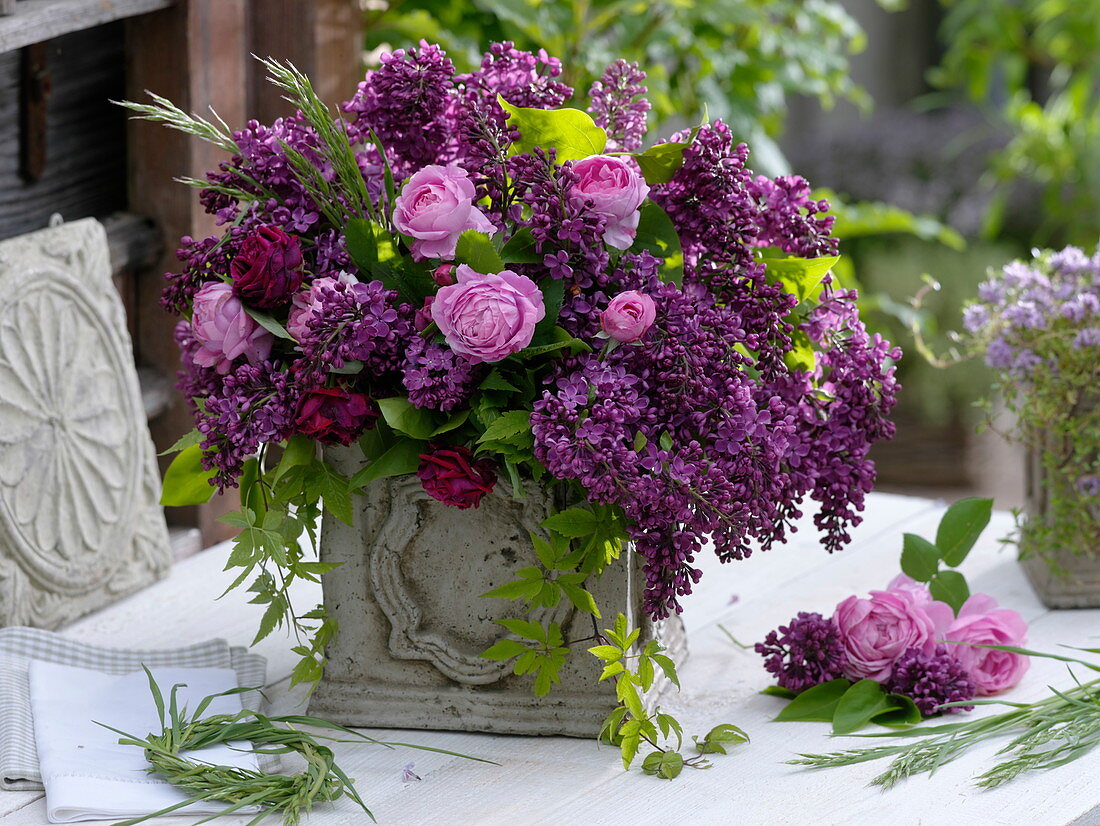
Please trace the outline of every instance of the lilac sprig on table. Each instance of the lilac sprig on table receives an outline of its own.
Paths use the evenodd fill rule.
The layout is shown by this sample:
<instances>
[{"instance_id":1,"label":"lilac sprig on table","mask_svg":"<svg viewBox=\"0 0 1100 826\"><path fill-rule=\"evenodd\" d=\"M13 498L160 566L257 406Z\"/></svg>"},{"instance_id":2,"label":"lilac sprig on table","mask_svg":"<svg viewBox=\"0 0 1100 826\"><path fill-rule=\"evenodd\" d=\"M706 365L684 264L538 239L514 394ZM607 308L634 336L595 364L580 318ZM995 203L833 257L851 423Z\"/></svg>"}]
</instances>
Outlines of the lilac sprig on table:
<instances>
[{"instance_id":1,"label":"lilac sprig on table","mask_svg":"<svg viewBox=\"0 0 1100 826\"><path fill-rule=\"evenodd\" d=\"M180 316L181 383L197 422L165 476L165 504L194 504L239 483L243 509L225 519L241 531L229 563L265 607L258 639L283 625L297 635L295 682L319 680L335 624L321 606L303 612L290 604L289 585L327 573L299 542L314 538L318 512L351 524L353 495L380 478L416 475L427 495L455 508L473 508L502 484L518 499L531 486L554 487L560 503L531 539L539 561L487 595L549 610L566 601L593 621L593 641L605 645L590 584L623 553L638 553L646 578L643 606L653 620L677 614L701 575L696 556L710 544L728 562L783 543L811 501L826 551L843 548L874 479L870 446L891 436L897 349L864 329L854 293L836 288L829 272L838 259L828 208L799 176L768 179L750 170L748 149L721 120L645 145L647 103L642 69L617 60L574 109L559 59L495 43L475 71L460 75L438 45L387 53L335 116L296 68L268 59L263 65L298 111L269 125L251 122L239 131L189 115L162 98L128 106L142 116L207 139L230 157L196 185L203 205L222 227L219 236L181 240L179 271L169 274L162 303ZM518 619L524 632L504 647L516 673L531 674L538 695L551 691L578 640L564 641L556 625ZM354 445L363 451L364 468L347 478L325 461L320 445ZM615 736L654 722L630 707L618 721ZM674 773L674 756L644 758L662 777ZM702 752L717 753L729 730L704 738Z\"/></svg>"},{"instance_id":2,"label":"lilac sprig on table","mask_svg":"<svg viewBox=\"0 0 1100 826\"><path fill-rule=\"evenodd\" d=\"M835 733L847 734L869 724L908 726L932 715L970 710L975 697L997 694L1016 686L1029 666L1028 658L1016 650L1026 642L1027 626L1017 612L999 607L990 595L970 593L964 577L953 568L962 563L991 518L991 500L964 499L947 508L933 542L910 533L904 536L900 573L883 591L872 591L868 597L850 596L838 604L832 617L803 612L753 646L778 684L766 692L792 700L775 719L782 721L813 720L831 722Z\"/></svg>"}]
</instances>

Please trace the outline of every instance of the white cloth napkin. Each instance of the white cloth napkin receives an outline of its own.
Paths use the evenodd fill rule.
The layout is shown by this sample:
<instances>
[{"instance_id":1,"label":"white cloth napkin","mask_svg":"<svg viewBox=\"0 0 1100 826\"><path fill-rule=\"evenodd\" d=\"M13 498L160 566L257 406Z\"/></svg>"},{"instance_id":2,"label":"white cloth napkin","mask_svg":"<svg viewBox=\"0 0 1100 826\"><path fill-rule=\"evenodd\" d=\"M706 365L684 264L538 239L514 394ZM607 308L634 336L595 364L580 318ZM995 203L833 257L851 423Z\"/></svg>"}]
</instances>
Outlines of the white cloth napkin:
<instances>
[{"instance_id":1,"label":"white cloth napkin","mask_svg":"<svg viewBox=\"0 0 1100 826\"><path fill-rule=\"evenodd\" d=\"M225 640L215 639L172 649L119 649L93 645L70 639L57 632L17 626L0 628L0 790L43 790L43 786L35 744L28 673L31 661L39 660L90 669L110 674L121 675L140 670L143 664L151 667L231 668L236 672L239 686L262 686L266 684L266 658L240 647L230 647ZM262 712L266 711L264 698L256 691L241 695L242 706ZM260 755L260 765L265 772L273 773L279 770L279 758L274 755Z\"/></svg>"},{"instance_id":2,"label":"white cloth napkin","mask_svg":"<svg viewBox=\"0 0 1100 826\"><path fill-rule=\"evenodd\" d=\"M142 748L118 744L119 735L95 723L101 722L140 737L162 729L144 670L118 676L62 664L34 661L30 667L30 690L36 741L46 795L47 813L50 823L66 823L85 820L131 818L155 812L187 799L189 794L144 771L147 765ZM167 702L173 684L185 684L177 693L179 706L194 709L204 697L237 687L237 674L229 668L152 667L151 671ZM226 744L191 753L195 758L212 763L257 770L256 756L246 751L238 751ZM239 695L215 699L204 716L241 711ZM182 814L205 814L220 811L227 805L219 802L198 802L177 811ZM247 750L246 742L235 746Z\"/></svg>"}]
</instances>

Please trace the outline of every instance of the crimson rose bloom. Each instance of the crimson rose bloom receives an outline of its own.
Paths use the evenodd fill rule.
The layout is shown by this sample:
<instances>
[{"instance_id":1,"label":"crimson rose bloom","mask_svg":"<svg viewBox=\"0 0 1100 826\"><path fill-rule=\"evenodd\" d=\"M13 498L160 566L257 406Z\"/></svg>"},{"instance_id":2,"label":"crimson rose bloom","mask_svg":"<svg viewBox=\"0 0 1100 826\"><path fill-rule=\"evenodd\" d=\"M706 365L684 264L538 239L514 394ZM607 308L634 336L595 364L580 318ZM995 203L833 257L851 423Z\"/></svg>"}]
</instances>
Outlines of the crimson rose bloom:
<instances>
[{"instance_id":1,"label":"crimson rose bloom","mask_svg":"<svg viewBox=\"0 0 1100 826\"><path fill-rule=\"evenodd\" d=\"M297 432L323 443L349 445L366 429L373 425L379 414L369 398L362 393L352 393L340 387L314 389L304 394L299 404L296 422Z\"/></svg>"},{"instance_id":2,"label":"crimson rose bloom","mask_svg":"<svg viewBox=\"0 0 1100 826\"><path fill-rule=\"evenodd\" d=\"M492 492L496 479L490 463L484 460L475 460L470 449L461 446L453 448L437 449L431 453L420 455L421 462L417 473L426 492L434 498L446 504L462 509L478 506L483 495Z\"/></svg>"},{"instance_id":3,"label":"crimson rose bloom","mask_svg":"<svg viewBox=\"0 0 1100 826\"><path fill-rule=\"evenodd\" d=\"M230 268L236 294L248 303L259 308L270 308L286 304L300 287L303 279L303 256L297 237L288 234L277 226L270 225L261 227L245 239L237 255L231 262Z\"/></svg>"}]
</instances>

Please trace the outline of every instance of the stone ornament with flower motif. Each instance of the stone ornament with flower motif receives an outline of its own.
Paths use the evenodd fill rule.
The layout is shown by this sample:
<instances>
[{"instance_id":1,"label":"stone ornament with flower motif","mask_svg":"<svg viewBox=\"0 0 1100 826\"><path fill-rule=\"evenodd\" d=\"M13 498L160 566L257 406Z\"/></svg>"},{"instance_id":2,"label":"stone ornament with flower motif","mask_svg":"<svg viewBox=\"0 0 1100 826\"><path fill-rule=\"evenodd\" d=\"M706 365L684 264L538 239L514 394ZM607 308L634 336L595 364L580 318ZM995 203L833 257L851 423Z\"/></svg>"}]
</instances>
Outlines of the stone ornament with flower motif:
<instances>
[{"instance_id":1,"label":"stone ornament with flower motif","mask_svg":"<svg viewBox=\"0 0 1100 826\"><path fill-rule=\"evenodd\" d=\"M53 627L95 609L165 574L171 558L164 516L158 505L159 478L147 429L124 313L111 279L106 234L98 222L88 219L43 230L0 243L0 287L9 298L0 308L0 625L19 624Z\"/></svg>"}]
</instances>

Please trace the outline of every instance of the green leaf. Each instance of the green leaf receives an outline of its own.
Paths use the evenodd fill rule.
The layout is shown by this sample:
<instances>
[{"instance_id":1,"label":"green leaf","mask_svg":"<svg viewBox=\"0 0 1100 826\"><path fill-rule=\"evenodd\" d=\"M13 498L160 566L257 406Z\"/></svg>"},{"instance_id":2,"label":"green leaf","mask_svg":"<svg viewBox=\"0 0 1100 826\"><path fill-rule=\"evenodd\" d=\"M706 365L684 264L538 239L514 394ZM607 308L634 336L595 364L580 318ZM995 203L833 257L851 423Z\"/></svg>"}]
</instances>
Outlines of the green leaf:
<instances>
[{"instance_id":1,"label":"green leaf","mask_svg":"<svg viewBox=\"0 0 1100 826\"><path fill-rule=\"evenodd\" d=\"M599 619L601 615L591 593L577 585L572 585L560 582L559 586L571 603L578 609L588 613Z\"/></svg>"},{"instance_id":2,"label":"green leaf","mask_svg":"<svg viewBox=\"0 0 1100 826\"><path fill-rule=\"evenodd\" d=\"M940 550L943 560L948 566L956 567L962 563L991 519L993 500L986 498L966 498L956 502L949 507L941 520L937 530L936 545Z\"/></svg>"},{"instance_id":3,"label":"green leaf","mask_svg":"<svg viewBox=\"0 0 1100 826\"><path fill-rule=\"evenodd\" d=\"M468 408L457 411L449 416L447 420L433 431L432 436L435 437L456 429L462 425L467 421L470 412Z\"/></svg>"},{"instance_id":4,"label":"green leaf","mask_svg":"<svg viewBox=\"0 0 1100 826\"><path fill-rule=\"evenodd\" d=\"M919 536L911 533L904 533L903 538L903 548L901 558L901 569L906 575L919 582L928 582L939 570L940 551L936 546Z\"/></svg>"},{"instance_id":5,"label":"green leaf","mask_svg":"<svg viewBox=\"0 0 1100 826\"><path fill-rule=\"evenodd\" d=\"M678 752L669 751L650 753L643 761L642 766L643 772L664 779L673 779L681 773L684 765L683 758Z\"/></svg>"},{"instance_id":6,"label":"green leaf","mask_svg":"<svg viewBox=\"0 0 1100 826\"><path fill-rule=\"evenodd\" d=\"M518 435L530 432L530 411L524 410L513 410L505 412L488 426L483 434L479 437L478 442L483 443L491 441L508 441Z\"/></svg>"},{"instance_id":7,"label":"green leaf","mask_svg":"<svg viewBox=\"0 0 1100 826\"><path fill-rule=\"evenodd\" d=\"M523 599L532 600L538 595L543 584L542 580L522 579L505 583L479 596L483 598L495 598L512 600Z\"/></svg>"},{"instance_id":8,"label":"green leaf","mask_svg":"<svg viewBox=\"0 0 1100 826\"><path fill-rule=\"evenodd\" d=\"M316 443L307 437L297 433L289 439L283 449L283 453L273 475L272 481L276 482L280 479L292 468L310 464L314 459L316 452Z\"/></svg>"},{"instance_id":9,"label":"green leaf","mask_svg":"<svg viewBox=\"0 0 1100 826\"><path fill-rule=\"evenodd\" d=\"M683 156L685 149L691 144L683 142L669 142L655 145L640 153L636 153L632 157L636 160L647 183L651 186L668 183L683 164Z\"/></svg>"},{"instance_id":10,"label":"green leaf","mask_svg":"<svg viewBox=\"0 0 1100 826\"><path fill-rule=\"evenodd\" d=\"M377 479L415 473L421 461L420 456L427 448L426 442L402 438L398 441L367 466L355 474L349 482L349 489L353 491L358 490Z\"/></svg>"},{"instance_id":11,"label":"green leaf","mask_svg":"<svg viewBox=\"0 0 1100 826\"><path fill-rule=\"evenodd\" d=\"M280 338L293 341L293 338L283 325L272 316L266 313L246 305L242 305L249 316L268 331Z\"/></svg>"},{"instance_id":12,"label":"green leaf","mask_svg":"<svg viewBox=\"0 0 1100 826\"><path fill-rule=\"evenodd\" d=\"M632 444L633 450L637 452L643 450L648 443L648 439L641 430L637 431Z\"/></svg>"},{"instance_id":13,"label":"green leaf","mask_svg":"<svg viewBox=\"0 0 1100 826\"><path fill-rule=\"evenodd\" d=\"M166 506L183 506L203 504L209 501L217 490L211 483L216 471L203 469L201 462L203 452L197 443L184 449L175 457L166 470L164 475L160 504Z\"/></svg>"},{"instance_id":14,"label":"green leaf","mask_svg":"<svg viewBox=\"0 0 1100 826\"><path fill-rule=\"evenodd\" d=\"M513 106L498 94L498 103L509 116L508 126L519 130L521 138L510 147L509 154L529 153L537 147L556 150L555 160L559 164L569 160L578 160L603 153L606 147L607 137L605 130L595 125L590 115L579 110L569 108L546 110Z\"/></svg>"},{"instance_id":15,"label":"green leaf","mask_svg":"<svg viewBox=\"0 0 1100 826\"><path fill-rule=\"evenodd\" d=\"M895 707L876 716L872 720L874 724L890 727L905 727L921 723L923 716L919 709L911 698L898 694L889 694L888 699Z\"/></svg>"},{"instance_id":16,"label":"green leaf","mask_svg":"<svg viewBox=\"0 0 1100 826\"><path fill-rule=\"evenodd\" d=\"M205 437L195 428L182 436L170 447L156 455L161 456L177 453L190 446L200 444Z\"/></svg>"},{"instance_id":17,"label":"green leaf","mask_svg":"<svg viewBox=\"0 0 1100 826\"><path fill-rule=\"evenodd\" d=\"M774 720L782 722L803 721L832 721L840 699L853 684L847 679L836 679L805 690L780 711Z\"/></svg>"},{"instance_id":18,"label":"green leaf","mask_svg":"<svg viewBox=\"0 0 1100 826\"><path fill-rule=\"evenodd\" d=\"M538 622L516 619L499 619L495 621L514 634L521 637L539 642L545 642L547 637L546 630Z\"/></svg>"},{"instance_id":19,"label":"green leaf","mask_svg":"<svg viewBox=\"0 0 1100 826\"><path fill-rule=\"evenodd\" d=\"M460 236L457 243L455 258L455 263L465 263L476 272L484 274L494 274L506 269L504 262L493 245L489 235L472 230L466 230Z\"/></svg>"},{"instance_id":20,"label":"green leaf","mask_svg":"<svg viewBox=\"0 0 1100 826\"><path fill-rule=\"evenodd\" d=\"M528 650L523 644L515 640L502 639L496 642L479 655L485 659L500 661L507 660L520 655Z\"/></svg>"},{"instance_id":21,"label":"green leaf","mask_svg":"<svg viewBox=\"0 0 1100 826\"><path fill-rule=\"evenodd\" d=\"M970 596L969 588L964 576L957 571L945 570L939 572L929 583L929 589L931 596L935 599L946 603L951 606L957 615L962 606Z\"/></svg>"},{"instance_id":22,"label":"green leaf","mask_svg":"<svg viewBox=\"0 0 1100 826\"><path fill-rule=\"evenodd\" d=\"M828 271L840 260L840 256L830 256L811 259L789 257L779 258L764 257L759 260L767 266L767 279L773 283L778 282L782 283L786 291L794 295L801 301L812 298Z\"/></svg>"},{"instance_id":23,"label":"green leaf","mask_svg":"<svg viewBox=\"0 0 1100 826\"><path fill-rule=\"evenodd\" d=\"M539 252L535 241L529 228L521 227L505 244L500 252L500 257L506 264L519 263L543 263L545 255Z\"/></svg>"},{"instance_id":24,"label":"green leaf","mask_svg":"<svg viewBox=\"0 0 1100 826\"><path fill-rule=\"evenodd\" d=\"M312 466L312 477L319 488L324 508L342 522L350 526L353 518L348 480L322 460L315 460Z\"/></svg>"},{"instance_id":25,"label":"green leaf","mask_svg":"<svg viewBox=\"0 0 1100 826\"><path fill-rule=\"evenodd\" d=\"M791 336L792 345L791 350L784 354L784 361L787 367L792 370L813 371L816 363L816 353L812 342L806 332L796 326L796 329L792 331Z\"/></svg>"},{"instance_id":26,"label":"green leaf","mask_svg":"<svg viewBox=\"0 0 1100 826\"><path fill-rule=\"evenodd\" d=\"M580 507L573 507L553 514L541 523L543 527L570 538L579 538L588 536L595 532L599 524L598 519L593 511Z\"/></svg>"},{"instance_id":27,"label":"green leaf","mask_svg":"<svg viewBox=\"0 0 1100 826\"><path fill-rule=\"evenodd\" d=\"M831 190L815 190L812 195L815 200L826 199L830 202L830 212L836 219L832 233L834 237L845 240L868 236L898 233L910 234L925 240L936 241L958 251L965 249L967 245L965 240L958 232L929 215L916 215L898 207L881 202L869 202L845 203Z\"/></svg>"},{"instance_id":28,"label":"green leaf","mask_svg":"<svg viewBox=\"0 0 1100 826\"><path fill-rule=\"evenodd\" d=\"M540 282L539 287L543 297L545 316L536 324L531 343L536 346L552 342L564 297L564 280L547 277Z\"/></svg>"},{"instance_id":29,"label":"green leaf","mask_svg":"<svg viewBox=\"0 0 1100 826\"><path fill-rule=\"evenodd\" d=\"M436 425L430 411L415 407L406 397L390 397L376 400L385 421L391 428L417 440L426 440L432 437L436 429Z\"/></svg>"},{"instance_id":30,"label":"green leaf","mask_svg":"<svg viewBox=\"0 0 1100 826\"><path fill-rule=\"evenodd\" d=\"M858 730L878 716L896 709L896 704L891 701L882 685L874 680L863 679L850 686L839 700L832 719L834 734L848 734Z\"/></svg>"},{"instance_id":31,"label":"green leaf","mask_svg":"<svg viewBox=\"0 0 1100 826\"><path fill-rule=\"evenodd\" d=\"M591 347L579 339L575 338L561 327L555 326L551 329L552 343L530 346L520 351L516 355L520 360L568 348L574 355L584 352L591 352Z\"/></svg>"},{"instance_id":32,"label":"green leaf","mask_svg":"<svg viewBox=\"0 0 1100 826\"><path fill-rule=\"evenodd\" d=\"M676 670L675 663L667 656L663 654L653 654L651 658L662 670L668 679L679 689L680 684Z\"/></svg>"},{"instance_id":33,"label":"green leaf","mask_svg":"<svg viewBox=\"0 0 1100 826\"><path fill-rule=\"evenodd\" d=\"M654 202L646 201L641 208L638 228L631 251L636 252L646 250L655 256L665 260L662 270L662 278L667 282L678 284L682 282L683 258L681 243L677 230L666 212Z\"/></svg>"},{"instance_id":34,"label":"green leaf","mask_svg":"<svg viewBox=\"0 0 1100 826\"><path fill-rule=\"evenodd\" d=\"M798 696L798 693L786 688L776 685L769 686L759 692L759 693L763 695L779 697L780 698L790 700Z\"/></svg>"},{"instance_id":35,"label":"green leaf","mask_svg":"<svg viewBox=\"0 0 1100 826\"><path fill-rule=\"evenodd\" d=\"M479 385L479 389L486 390L497 390L509 392L519 392L519 388L504 378L499 369L494 368Z\"/></svg>"},{"instance_id":36,"label":"green leaf","mask_svg":"<svg viewBox=\"0 0 1100 826\"><path fill-rule=\"evenodd\" d=\"M616 662L622 658L623 652L621 648L613 645L598 645L588 649L589 652L598 658L606 662Z\"/></svg>"}]
</instances>

